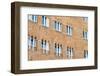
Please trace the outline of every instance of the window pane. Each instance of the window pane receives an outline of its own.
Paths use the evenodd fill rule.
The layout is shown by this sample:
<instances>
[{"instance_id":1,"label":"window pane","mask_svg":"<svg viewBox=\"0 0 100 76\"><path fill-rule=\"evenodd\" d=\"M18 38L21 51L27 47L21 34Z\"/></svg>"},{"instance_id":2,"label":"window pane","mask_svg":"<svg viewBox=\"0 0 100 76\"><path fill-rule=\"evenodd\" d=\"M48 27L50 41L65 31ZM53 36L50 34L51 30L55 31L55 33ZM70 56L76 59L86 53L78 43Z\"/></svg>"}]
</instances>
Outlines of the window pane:
<instances>
[{"instance_id":1,"label":"window pane","mask_svg":"<svg viewBox=\"0 0 100 76\"><path fill-rule=\"evenodd\" d=\"M84 58L88 58L88 51L86 50L84 50Z\"/></svg>"},{"instance_id":2,"label":"window pane","mask_svg":"<svg viewBox=\"0 0 100 76\"><path fill-rule=\"evenodd\" d=\"M35 16L35 22L37 22L37 16Z\"/></svg>"},{"instance_id":3,"label":"window pane","mask_svg":"<svg viewBox=\"0 0 100 76\"><path fill-rule=\"evenodd\" d=\"M58 32L59 27L58 22L56 22L56 29Z\"/></svg>"},{"instance_id":4,"label":"window pane","mask_svg":"<svg viewBox=\"0 0 100 76\"><path fill-rule=\"evenodd\" d=\"M72 26L70 29L70 35L72 35Z\"/></svg>"},{"instance_id":5,"label":"window pane","mask_svg":"<svg viewBox=\"0 0 100 76\"><path fill-rule=\"evenodd\" d=\"M44 27L46 24L46 17L44 16L42 16L42 23Z\"/></svg>"},{"instance_id":6,"label":"window pane","mask_svg":"<svg viewBox=\"0 0 100 76\"><path fill-rule=\"evenodd\" d=\"M86 39L88 39L88 32L86 32Z\"/></svg>"},{"instance_id":7,"label":"window pane","mask_svg":"<svg viewBox=\"0 0 100 76\"><path fill-rule=\"evenodd\" d=\"M32 15L28 15L28 19L32 21Z\"/></svg>"},{"instance_id":8,"label":"window pane","mask_svg":"<svg viewBox=\"0 0 100 76\"><path fill-rule=\"evenodd\" d=\"M67 48L67 56L69 59L70 55L70 50L68 46Z\"/></svg>"},{"instance_id":9,"label":"window pane","mask_svg":"<svg viewBox=\"0 0 100 76\"><path fill-rule=\"evenodd\" d=\"M37 22L37 16L33 15L32 16L32 20L33 22Z\"/></svg>"},{"instance_id":10,"label":"window pane","mask_svg":"<svg viewBox=\"0 0 100 76\"><path fill-rule=\"evenodd\" d=\"M49 48L49 43L47 41L46 49L48 52Z\"/></svg>"},{"instance_id":11,"label":"window pane","mask_svg":"<svg viewBox=\"0 0 100 76\"><path fill-rule=\"evenodd\" d=\"M59 49L59 53L61 53L61 49L62 50L60 45Z\"/></svg>"},{"instance_id":12,"label":"window pane","mask_svg":"<svg viewBox=\"0 0 100 76\"><path fill-rule=\"evenodd\" d=\"M31 36L28 36L28 47L30 50L31 46Z\"/></svg>"},{"instance_id":13,"label":"window pane","mask_svg":"<svg viewBox=\"0 0 100 76\"><path fill-rule=\"evenodd\" d=\"M59 21L57 24L57 31L59 31Z\"/></svg>"},{"instance_id":14,"label":"window pane","mask_svg":"<svg viewBox=\"0 0 100 76\"><path fill-rule=\"evenodd\" d=\"M71 27L69 25L69 35L71 35Z\"/></svg>"},{"instance_id":15,"label":"window pane","mask_svg":"<svg viewBox=\"0 0 100 76\"><path fill-rule=\"evenodd\" d=\"M59 31L63 30L62 29L62 26L60 22L60 27Z\"/></svg>"},{"instance_id":16,"label":"window pane","mask_svg":"<svg viewBox=\"0 0 100 76\"><path fill-rule=\"evenodd\" d=\"M56 20L54 23L54 27L56 30Z\"/></svg>"},{"instance_id":17,"label":"window pane","mask_svg":"<svg viewBox=\"0 0 100 76\"><path fill-rule=\"evenodd\" d=\"M71 48L71 59L73 56L73 48Z\"/></svg>"},{"instance_id":18,"label":"window pane","mask_svg":"<svg viewBox=\"0 0 100 76\"><path fill-rule=\"evenodd\" d=\"M33 40L32 46L33 48L36 47L36 39L34 37Z\"/></svg>"},{"instance_id":19,"label":"window pane","mask_svg":"<svg viewBox=\"0 0 100 76\"><path fill-rule=\"evenodd\" d=\"M46 26L49 27L49 20L50 19L46 18Z\"/></svg>"},{"instance_id":20,"label":"window pane","mask_svg":"<svg viewBox=\"0 0 100 76\"><path fill-rule=\"evenodd\" d=\"M68 27L68 25L66 28L67 35L69 30Z\"/></svg>"},{"instance_id":21,"label":"window pane","mask_svg":"<svg viewBox=\"0 0 100 76\"><path fill-rule=\"evenodd\" d=\"M41 42L41 46L43 49L43 39Z\"/></svg>"},{"instance_id":22,"label":"window pane","mask_svg":"<svg viewBox=\"0 0 100 76\"><path fill-rule=\"evenodd\" d=\"M47 16L42 16L42 25L48 27L49 27L49 18L45 17Z\"/></svg>"}]
</instances>

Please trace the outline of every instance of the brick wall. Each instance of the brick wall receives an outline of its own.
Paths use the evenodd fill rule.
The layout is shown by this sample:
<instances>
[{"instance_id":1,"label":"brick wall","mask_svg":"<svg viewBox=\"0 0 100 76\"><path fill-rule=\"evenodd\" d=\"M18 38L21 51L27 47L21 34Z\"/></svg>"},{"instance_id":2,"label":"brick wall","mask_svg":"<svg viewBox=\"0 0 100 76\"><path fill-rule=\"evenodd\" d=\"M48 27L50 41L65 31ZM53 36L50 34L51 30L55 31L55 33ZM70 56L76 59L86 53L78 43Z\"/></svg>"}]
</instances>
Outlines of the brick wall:
<instances>
[{"instance_id":1,"label":"brick wall","mask_svg":"<svg viewBox=\"0 0 100 76\"><path fill-rule=\"evenodd\" d=\"M37 42L36 47L34 52L32 49L28 49L28 60L46 60L61 59L68 59L66 55L67 46L68 47L72 47L74 51L74 54L72 58L75 59L84 58L84 50L87 50L88 48L88 41L83 38L83 32L84 28L87 28L87 24L89 24L85 21L84 21L82 17L75 17L59 16L46 16L49 20L49 27L46 27L42 26L42 16L38 16L38 21L36 23L30 20L28 20L28 35L35 37L37 37ZM48 41L49 43L49 49L50 49L48 54L43 54L41 46L41 40L44 39ZM56 57L55 54L55 50L54 45L55 47L55 42L61 44L62 44L62 53L60 57ZM62 24L62 31L60 32L55 30L53 24L54 26L54 22L55 20L61 22ZM66 26L70 24L71 25L73 29L72 36L68 36L66 33Z\"/></svg>"}]
</instances>

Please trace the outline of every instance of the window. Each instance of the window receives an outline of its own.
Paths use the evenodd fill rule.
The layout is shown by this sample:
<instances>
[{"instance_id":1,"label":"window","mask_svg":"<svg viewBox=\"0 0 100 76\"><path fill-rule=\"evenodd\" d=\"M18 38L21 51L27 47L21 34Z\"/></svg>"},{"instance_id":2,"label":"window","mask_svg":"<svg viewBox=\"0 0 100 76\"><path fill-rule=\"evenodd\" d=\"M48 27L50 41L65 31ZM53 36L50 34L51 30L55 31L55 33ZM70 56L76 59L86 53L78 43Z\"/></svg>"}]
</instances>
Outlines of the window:
<instances>
[{"instance_id":1,"label":"window","mask_svg":"<svg viewBox=\"0 0 100 76\"><path fill-rule=\"evenodd\" d=\"M83 21L88 22L88 17L83 17Z\"/></svg>"},{"instance_id":2,"label":"window","mask_svg":"<svg viewBox=\"0 0 100 76\"><path fill-rule=\"evenodd\" d=\"M49 42L46 42L46 51L49 51Z\"/></svg>"},{"instance_id":3,"label":"window","mask_svg":"<svg viewBox=\"0 0 100 76\"><path fill-rule=\"evenodd\" d=\"M36 47L36 37L30 36L28 36L28 48L31 49Z\"/></svg>"},{"instance_id":4,"label":"window","mask_svg":"<svg viewBox=\"0 0 100 76\"><path fill-rule=\"evenodd\" d=\"M67 35L72 36L72 32L73 30L72 26L68 25L67 27L66 25L66 29Z\"/></svg>"},{"instance_id":5,"label":"window","mask_svg":"<svg viewBox=\"0 0 100 76\"><path fill-rule=\"evenodd\" d=\"M32 20L33 22L37 22L37 16L36 15L32 15Z\"/></svg>"},{"instance_id":6,"label":"window","mask_svg":"<svg viewBox=\"0 0 100 76\"><path fill-rule=\"evenodd\" d=\"M49 20L46 16L42 16L42 26L49 27Z\"/></svg>"},{"instance_id":7,"label":"window","mask_svg":"<svg viewBox=\"0 0 100 76\"><path fill-rule=\"evenodd\" d=\"M43 51L44 50L46 49L46 41L42 40L41 43Z\"/></svg>"},{"instance_id":8,"label":"window","mask_svg":"<svg viewBox=\"0 0 100 76\"><path fill-rule=\"evenodd\" d=\"M42 16L42 22L43 26L46 26L46 17L44 16Z\"/></svg>"},{"instance_id":9,"label":"window","mask_svg":"<svg viewBox=\"0 0 100 76\"><path fill-rule=\"evenodd\" d=\"M71 48L67 47L67 57L68 59L72 59L73 57L73 48Z\"/></svg>"},{"instance_id":10,"label":"window","mask_svg":"<svg viewBox=\"0 0 100 76\"><path fill-rule=\"evenodd\" d=\"M43 52L43 54L48 54L49 52L49 42L45 40L43 40L41 41L41 45Z\"/></svg>"},{"instance_id":11,"label":"window","mask_svg":"<svg viewBox=\"0 0 100 76\"><path fill-rule=\"evenodd\" d=\"M60 22L55 21L54 24L56 32L57 31L61 31L62 26Z\"/></svg>"},{"instance_id":12,"label":"window","mask_svg":"<svg viewBox=\"0 0 100 76\"><path fill-rule=\"evenodd\" d=\"M84 50L84 58L88 58L88 51L86 50Z\"/></svg>"},{"instance_id":13,"label":"window","mask_svg":"<svg viewBox=\"0 0 100 76\"><path fill-rule=\"evenodd\" d=\"M62 46L63 45L57 44L55 42L55 52L56 56L61 56Z\"/></svg>"},{"instance_id":14,"label":"window","mask_svg":"<svg viewBox=\"0 0 100 76\"><path fill-rule=\"evenodd\" d=\"M83 31L83 38L86 40L88 40L88 32L87 31Z\"/></svg>"},{"instance_id":15,"label":"window","mask_svg":"<svg viewBox=\"0 0 100 76\"><path fill-rule=\"evenodd\" d=\"M28 36L28 49L31 49L31 36Z\"/></svg>"},{"instance_id":16,"label":"window","mask_svg":"<svg viewBox=\"0 0 100 76\"><path fill-rule=\"evenodd\" d=\"M34 22L37 22L38 18L38 16L34 15L28 15L28 19Z\"/></svg>"},{"instance_id":17,"label":"window","mask_svg":"<svg viewBox=\"0 0 100 76\"><path fill-rule=\"evenodd\" d=\"M41 40L41 46L43 49L44 45L43 40Z\"/></svg>"},{"instance_id":18,"label":"window","mask_svg":"<svg viewBox=\"0 0 100 76\"><path fill-rule=\"evenodd\" d=\"M31 47L32 49L33 41L33 36L31 36Z\"/></svg>"},{"instance_id":19,"label":"window","mask_svg":"<svg viewBox=\"0 0 100 76\"><path fill-rule=\"evenodd\" d=\"M34 37L32 41L33 41L32 44L32 48L36 47L36 37Z\"/></svg>"}]
</instances>

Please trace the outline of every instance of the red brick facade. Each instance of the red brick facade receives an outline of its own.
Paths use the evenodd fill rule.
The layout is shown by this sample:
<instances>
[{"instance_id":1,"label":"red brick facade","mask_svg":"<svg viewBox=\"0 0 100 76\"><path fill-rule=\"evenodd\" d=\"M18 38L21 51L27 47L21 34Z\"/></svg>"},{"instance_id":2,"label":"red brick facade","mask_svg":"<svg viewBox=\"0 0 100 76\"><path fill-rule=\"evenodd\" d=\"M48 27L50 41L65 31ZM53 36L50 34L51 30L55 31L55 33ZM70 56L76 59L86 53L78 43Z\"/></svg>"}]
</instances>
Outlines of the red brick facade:
<instances>
[{"instance_id":1,"label":"red brick facade","mask_svg":"<svg viewBox=\"0 0 100 76\"><path fill-rule=\"evenodd\" d=\"M36 46L37 47L28 49L28 60L46 60L61 59L70 59L67 56L67 48L72 48L73 50L73 54L72 59L75 59L84 58L84 50L87 50L88 48L88 42L87 40L83 38L83 30L88 31L87 28L88 30L87 26L88 26L87 20L86 22L83 17L79 17L59 16L46 16L46 19L47 17L49 21L48 24L49 22L49 27L46 27L42 25L42 16L37 16L37 22L31 21L33 20L28 19L28 36L31 36L36 37ZM41 40L46 40L49 44L49 52L46 54L43 53L43 50L41 46ZM55 51L55 43L59 45L61 45L61 54L60 56L56 56ZM60 22L62 26L61 27L61 31L56 31L54 27L54 21L56 21ZM71 25L72 29L72 34L71 36L66 34L67 28L66 30L67 25Z\"/></svg>"}]
</instances>

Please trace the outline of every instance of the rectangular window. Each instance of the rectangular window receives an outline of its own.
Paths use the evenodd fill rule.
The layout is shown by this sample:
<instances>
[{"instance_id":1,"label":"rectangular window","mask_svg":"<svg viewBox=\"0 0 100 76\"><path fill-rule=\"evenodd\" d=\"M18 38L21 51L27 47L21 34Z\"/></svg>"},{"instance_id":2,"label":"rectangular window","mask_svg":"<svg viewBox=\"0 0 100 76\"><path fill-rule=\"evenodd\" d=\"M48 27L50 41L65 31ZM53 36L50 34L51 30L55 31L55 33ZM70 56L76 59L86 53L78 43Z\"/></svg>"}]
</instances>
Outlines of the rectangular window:
<instances>
[{"instance_id":1,"label":"rectangular window","mask_svg":"<svg viewBox=\"0 0 100 76\"><path fill-rule=\"evenodd\" d=\"M37 22L37 16L36 15L32 15L32 20L33 22Z\"/></svg>"},{"instance_id":2,"label":"rectangular window","mask_svg":"<svg viewBox=\"0 0 100 76\"><path fill-rule=\"evenodd\" d=\"M83 31L83 38L86 40L88 40L88 32L87 31Z\"/></svg>"},{"instance_id":3,"label":"rectangular window","mask_svg":"<svg viewBox=\"0 0 100 76\"><path fill-rule=\"evenodd\" d=\"M46 51L49 51L49 42L46 42Z\"/></svg>"},{"instance_id":4,"label":"rectangular window","mask_svg":"<svg viewBox=\"0 0 100 76\"><path fill-rule=\"evenodd\" d=\"M61 31L62 26L60 22L55 21L55 25L54 23L55 29L57 31Z\"/></svg>"},{"instance_id":5,"label":"rectangular window","mask_svg":"<svg viewBox=\"0 0 100 76\"><path fill-rule=\"evenodd\" d=\"M41 46L43 49L43 44L44 44L42 39L41 42Z\"/></svg>"},{"instance_id":6,"label":"rectangular window","mask_svg":"<svg viewBox=\"0 0 100 76\"><path fill-rule=\"evenodd\" d=\"M88 17L83 17L83 21L86 22L88 22Z\"/></svg>"},{"instance_id":7,"label":"rectangular window","mask_svg":"<svg viewBox=\"0 0 100 76\"><path fill-rule=\"evenodd\" d=\"M36 37L30 36L28 36L28 49L34 49L36 46L37 42Z\"/></svg>"},{"instance_id":8,"label":"rectangular window","mask_svg":"<svg viewBox=\"0 0 100 76\"><path fill-rule=\"evenodd\" d=\"M84 58L88 58L88 51L86 50L84 50Z\"/></svg>"},{"instance_id":9,"label":"rectangular window","mask_svg":"<svg viewBox=\"0 0 100 76\"><path fill-rule=\"evenodd\" d=\"M59 26L59 22L57 22L57 30L58 32L60 27Z\"/></svg>"},{"instance_id":10,"label":"rectangular window","mask_svg":"<svg viewBox=\"0 0 100 76\"><path fill-rule=\"evenodd\" d=\"M47 16L42 16L42 26L49 27L49 18L45 17Z\"/></svg>"},{"instance_id":11,"label":"rectangular window","mask_svg":"<svg viewBox=\"0 0 100 76\"><path fill-rule=\"evenodd\" d=\"M28 49L31 49L31 36L28 36Z\"/></svg>"},{"instance_id":12,"label":"rectangular window","mask_svg":"<svg viewBox=\"0 0 100 76\"><path fill-rule=\"evenodd\" d=\"M43 54L48 54L49 52L49 42L45 40L43 40L42 39L41 44L43 50Z\"/></svg>"},{"instance_id":13,"label":"rectangular window","mask_svg":"<svg viewBox=\"0 0 100 76\"><path fill-rule=\"evenodd\" d=\"M32 22L32 15L28 15L28 20L31 20Z\"/></svg>"},{"instance_id":14,"label":"rectangular window","mask_svg":"<svg viewBox=\"0 0 100 76\"><path fill-rule=\"evenodd\" d=\"M72 60L73 57L73 48L71 48L71 53L70 54Z\"/></svg>"},{"instance_id":15,"label":"rectangular window","mask_svg":"<svg viewBox=\"0 0 100 76\"><path fill-rule=\"evenodd\" d=\"M73 29L72 26L68 26L70 25L66 26L66 29L67 35L72 36Z\"/></svg>"},{"instance_id":16,"label":"rectangular window","mask_svg":"<svg viewBox=\"0 0 100 76\"><path fill-rule=\"evenodd\" d=\"M46 43L43 39L41 43L42 49L44 49L45 51L46 47Z\"/></svg>"},{"instance_id":17,"label":"rectangular window","mask_svg":"<svg viewBox=\"0 0 100 76\"><path fill-rule=\"evenodd\" d=\"M44 16L42 16L42 25L45 26L46 26L46 17Z\"/></svg>"},{"instance_id":18,"label":"rectangular window","mask_svg":"<svg viewBox=\"0 0 100 76\"><path fill-rule=\"evenodd\" d=\"M60 23L59 27L59 31L63 30L62 29L62 24Z\"/></svg>"},{"instance_id":19,"label":"rectangular window","mask_svg":"<svg viewBox=\"0 0 100 76\"><path fill-rule=\"evenodd\" d=\"M55 31L57 27L56 25L56 22L55 20L54 25Z\"/></svg>"},{"instance_id":20,"label":"rectangular window","mask_svg":"<svg viewBox=\"0 0 100 76\"><path fill-rule=\"evenodd\" d=\"M49 27L49 18L46 18L46 26Z\"/></svg>"},{"instance_id":21,"label":"rectangular window","mask_svg":"<svg viewBox=\"0 0 100 76\"><path fill-rule=\"evenodd\" d=\"M88 32L86 32L85 35L86 35L86 39L88 39Z\"/></svg>"},{"instance_id":22,"label":"rectangular window","mask_svg":"<svg viewBox=\"0 0 100 76\"><path fill-rule=\"evenodd\" d=\"M72 31L73 31L72 27L70 27L70 34L72 37Z\"/></svg>"},{"instance_id":23,"label":"rectangular window","mask_svg":"<svg viewBox=\"0 0 100 76\"><path fill-rule=\"evenodd\" d=\"M56 56L60 56L59 57L61 56L62 46L63 45L57 44L55 42L55 50Z\"/></svg>"},{"instance_id":24,"label":"rectangular window","mask_svg":"<svg viewBox=\"0 0 100 76\"><path fill-rule=\"evenodd\" d=\"M36 47L36 38L37 37L33 38L32 46L33 48Z\"/></svg>"},{"instance_id":25,"label":"rectangular window","mask_svg":"<svg viewBox=\"0 0 100 76\"><path fill-rule=\"evenodd\" d=\"M69 33L69 27L67 25L66 28L67 36Z\"/></svg>"},{"instance_id":26,"label":"rectangular window","mask_svg":"<svg viewBox=\"0 0 100 76\"><path fill-rule=\"evenodd\" d=\"M73 48L71 48L67 47L67 57L68 59L72 59L73 57Z\"/></svg>"},{"instance_id":27,"label":"rectangular window","mask_svg":"<svg viewBox=\"0 0 100 76\"><path fill-rule=\"evenodd\" d=\"M33 45L33 36L31 36L31 49Z\"/></svg>"},{"instance_id":28,"label":"rectangular window","mask_svg":"<svg viewBox=\"0 0 100 76\"><path fill-rule=\"evenodd\" d=\"M67 46L67 57L69 60L70 56L70 50Z\"/></svg>"}]
</instances>

